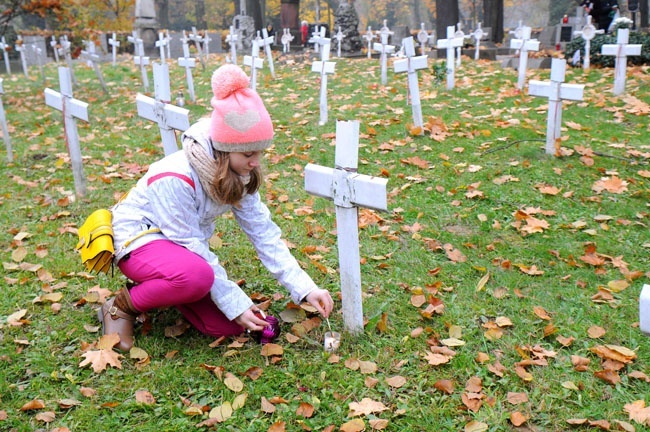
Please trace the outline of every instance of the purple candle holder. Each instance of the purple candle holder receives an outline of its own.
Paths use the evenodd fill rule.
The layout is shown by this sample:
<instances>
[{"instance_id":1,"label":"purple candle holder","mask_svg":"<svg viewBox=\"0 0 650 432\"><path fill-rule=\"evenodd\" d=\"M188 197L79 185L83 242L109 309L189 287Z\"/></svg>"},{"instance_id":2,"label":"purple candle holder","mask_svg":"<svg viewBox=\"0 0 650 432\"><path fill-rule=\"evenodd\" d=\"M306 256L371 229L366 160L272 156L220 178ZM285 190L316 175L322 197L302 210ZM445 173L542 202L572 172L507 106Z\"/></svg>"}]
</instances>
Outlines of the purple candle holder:
<instances>
[{"instance_id":1,"label":"purple candle holder","mask_svg":"<svg viewBox=\"0 0 650 432\"><path fill-rule=\"evenodd\" d=\"M264 319L270 324L262 330L252 333L255 340L264 345L265 344L272 342L277 339L280 333L280 324L278 319L273 316L267 315Z\"/></svg>"}]
</instances>

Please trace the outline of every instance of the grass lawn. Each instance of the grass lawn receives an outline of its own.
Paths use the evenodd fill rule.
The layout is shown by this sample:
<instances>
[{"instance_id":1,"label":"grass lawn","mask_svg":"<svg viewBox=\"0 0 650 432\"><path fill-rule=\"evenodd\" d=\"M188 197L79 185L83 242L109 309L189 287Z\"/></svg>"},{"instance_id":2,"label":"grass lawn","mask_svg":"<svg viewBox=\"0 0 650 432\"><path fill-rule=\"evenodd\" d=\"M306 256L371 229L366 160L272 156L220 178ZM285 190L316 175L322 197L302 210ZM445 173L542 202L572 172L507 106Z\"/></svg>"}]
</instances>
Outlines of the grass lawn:
<instances>
[{"instance_id":1,"label":"grass lawn","mask_svg":"<svg viewBox=\"0 0 650 432\"><path fill-rule=\"evenodd\" d=\"M94 209L111 206L163 154L158 127L136 115L135 96L142 89L140 72L129 58L100 65L110 93L105 95L92 69L80 62L75 67L75 97L89 104L90 121L78 123L88 194L76 198L63 132L62 114L44 104L43 88L59 89L56 65L47 65L45 86L37 70L4 77L4 103L15 159L0 166L3 182L0 198L0 245L3 273L0 307L0 429L11 431L178 431L182 430L283 431L433 431L474 431L647 430L650 426L650 337L639 330L639 294L650 275L650 121L650 68L628 67L626 93L613 97L613 69L569 69L566 81L585 85L585 100L564 103L560 156L544 154L547 102L516 89L517 72L492 62L463 59L453 91L445 88L443 60L432 60L419 77L425 132L414 136L405 76L388 71L388 86L381 86L378 59L336 59L336 74L328 78L329 123L319 127L319 83L308 56L275 57L276 80L264 69L256 83L277 128L274 146L266 153L263 195L301 265L338 300L330 326L343 332L334 203L305 193L302 173L307 162L333 167L336 119L360 121L359 173L388 178L389 212L359 210L361 267L365 332L356 338L344 333L337 353L323 352L323 335L329 328L306 308L297 308L258 261L252 248L230 217L220 218L212 244L233 280L245 279L247 291L272 314L284 318L278 344L262 346L245 338L216 341L184 326L175 310L152 311L147 322L136 330L136 349L122 358L102 348L95 310L105 298L125 284L122 274L94 275L86 273L75 250L77 228ZM188 105L192 121L210 113L210 75L226 58L212 54L206 66L193 70L197 101ZM185 85L184 69L170 62L172 95ZM530 70L527 79L549 80L550 70Z\"/></svg>"}]
</instances>

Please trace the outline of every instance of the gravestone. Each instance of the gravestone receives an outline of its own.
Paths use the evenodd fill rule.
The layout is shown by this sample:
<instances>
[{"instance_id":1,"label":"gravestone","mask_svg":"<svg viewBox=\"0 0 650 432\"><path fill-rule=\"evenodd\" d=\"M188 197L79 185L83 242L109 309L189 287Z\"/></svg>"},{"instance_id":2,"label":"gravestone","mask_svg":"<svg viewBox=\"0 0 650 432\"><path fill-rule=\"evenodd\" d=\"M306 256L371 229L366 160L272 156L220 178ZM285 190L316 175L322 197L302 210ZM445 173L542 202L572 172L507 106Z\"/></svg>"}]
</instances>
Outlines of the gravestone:
<instances>
[{"instance_id":1,"label":"gravestone","mask_svg":"<svg viewBox=\"0 0 650 432\"><path fill-rule=\"evenodd\" d=\"M259 56L259 46L257 40L253 40L251 48L251 55L244 56L243 64L250 67L251 69L250 88L256 91L257 71L263 68L264 61Z\"/></svg>"},{"instance_id":2,"label":"gravestone","mask_svg":"<svg viewBox=\"0 0 650 432\"><path fill-rule=\"evenodd\" d=\"M617 32L617 44L606 44L601 46L601 55L612 55L616 56L615 61L615 78L613 91L614 95L620 95L625 91L627 58L629 56L635 56L641 54L642 45L638 44L633 45L629 44L629 29L619 28Z\"/></svg>"},{"instance_id":3,"label":"gravestone","mask_svg":"<svg viewBox=\"0 0 650 432\"><path fill-rule=\"evenodd\" d=\"M0 123L2 127L3 134L3 138L6 146L7 156L7 162L13 162L13 154L11 142L5 113L2 99L2 95L4 95L3 83L3 79L0 77Z\"/></svg>"},{"instance_id":4,"label":"gravestone","mask_svg":"<svg viewBox=\"0 0 650 432\"><path fill-rule=\"evenodd\" d=\"M237 65L237 47L238 35L235 31L235 26L230 26L229 32L226 38L226 42L229 43L231 51L230 58L230 62L235 65ZM185 32L184 35L185 38Z\"/></svg>"},{"instance_id":5,"label":"gravestone","mask_svg":"<svg viewBox=\"0 0 650 432\"><path fill-rule=\"evenodd\" d=\"M359 18L355 8L346 0L341 0L335 14L335 18L334 23L335 27L340 27L345 37L341 43L341 49L343 54L346 55L355 54L360 52L363 46L363 40L358 30L359 26Z\"/></svg>"},{"instance_id":6,"label":"gravestone","mask_svg":"<svg viewBox=\"0 0 650 432\"><path fill-rule=\"evenodd\" d=\"M195 103L196 101L194 89L192 69L196 67L195 59L190 56L189 45L189 40L186 35L184 30L183 32L183 38L181 39L183 46L183 57L178 58L178 62L179 66L184 67L186 71L186 78L187 86L191 101Z\"/></svg>"},{"instance_id":7,"label":"gravestone","mask_svg":"<svg viewBox=\"0 0 650 432\"><path fill-rule=\"evenodd\" d=\"M76 194L81 197L85 196L87 191L86 186L86 179L84 173L77 126L76 121L78 119L88 122L88 104L73 98L72 89L72 83L70 70L66 67L59 67L58 70L60 86L60 92L55 91L48 88L44 91L46 104L62 112L64 117L64 130L66 145L71 162Z\"/></svg>"},{"instance_id":8,"label":"gravestone","mask_svg":"<svg viewBox=\"0 0 650 432\"><path fill-rule=\"evenodd\" d=\"M171 104L171 95L168 65L164 63L153 62L154 89L155 99L149 97L141 94L136 95L137 112L139 116L157 123L159 127L165 156L166 156L178 151L178 145L175 130L184 131L188 129L190 125L189 120L189 110L175 106Z\"/></svg>"},{"instance_id":9,"label":"gravestone","mask_svg":"<svg viewBox=\"0 0 650 432\"><path fill-rule=\"evenodd\" d=\"M388 34L381 34L380 39L381 43L375 42L373 46L374 50L380 52L381 76L381 81L382 85L387 85L387 60L388 54L393 54L395 51L395 47L392 45L388 45Z\"/></svg>"},{"instance_id":10,"label":"gravestone","mask_svg":"<svg viewBox=\"0 0 650 432\"><path fill-rule=\"evenodd\" d=\"M424 55L420 56L415 56L415 49L413 37L407 37L402 42L402 47L404 51L405 58L394 61L394 69L395 73L407 73L408 86L411 101L413 120L414 126L420 130L420 135L424 134L423 127L423 123L419 87L417 70L428 68L428 57Z\"/></svg>"},{"instance_id":11,"label":"gravestone","mask_svg":"<svg viewBox=\"0 0 650 432\"><path fill-rule=\"evenodd\" d=\"M255 23L253 18L244 14L240 15L236 15L233 19L233 25L238 36L237 41L236 40L238 50L249 50L252 46L252 41L256 34L255 27Z\"/></svg>"},{"instance_id":12,"label":"gravestone","mask_svg":"<svg viewBox=\"0 0 650 432\"><path fill-rule=\"evenodd\" d=\"M320 98L319 102L320 112L320 116L319 125L323 125L327 123L328 119L327 84L327 78L328 74L333 74L335 71L335 63L329 61L330 48L330 44L322 40L321 56L321 60L312 63L312 72L320 73Z\"/></svg>"},{"instance_id":13,"label":"gravestone","mask_svg":"<svg viewBox=\"0 0 650 432\"><path fill-rule=\"evenodd\" d=\"M358 223L358 207L387 211L386 179L359 174L357 170L358 165L359 123L355 121L347 122L337 121L336 130L335 169L329 168L309 163L305 168L304 174L305 190L311 194L333 200L336 208L336 221L344 327L351 335L360 335L363 331L363 316Z\"/></svg>"},{"instance_id":14,"label":"gravestone","mask_svg":"<svg viewBox=\"0 0 650 432\"><path fill-rule=\"evenodd\" d=\"M584 85L572 84L568 84L564 83L566 70L566 60L553 57L552 62L550 82L543 82L532 79L529 83L528 95L548 97L548 117L547 122L546 145L545 149L547 154L557 154L560 148L562 117L562 100L582 100L584 93Z\"/></svg>"},{"instance_id":15,"label":"gravestone","mask_svg":"<svg viewBox=\"0 0 650 432\"><path fill-rule=\"evenodd\" d=\"M522 26L520 33L522 38L516 38L511 40L510 47L519 51L518 81L517 86L520 90L524 88L527 70L528 54L529 51L538 51L540 47L540 42L531 38L531 28L527 26Z\"/></svg>"},{"instance_id":16,"label":"gravestone","mask_svg":"<svg viewBox=\"0 0 650 432\"><path fill-rule=\"evenodd\" d=\"M155 0L135 0L134 29L142 40L142 56L145 56L147 51L153 51L154 45L157 37L158 29L160 26L157 20L157 16L155 6Z\"/></svg>"},{"instance_id":17,"label":"gravestone","mask_svg":"<svg viewBox=\"0 0 650 432\"><path fill-rule=\"evenodd\" d=\"M590 67L590 45L591 41L595 36L597 34L603 34L605 30L596 30L592 23L592 19L591 15L587 15L586 22L584 26L581 31L576 31L575 34L581 36L585 43L585 50L583 64L583 69L587 71Z\"/></svg>"},{"instance_id":18,"label":"gravestone","mask_svg":"<svg viewBox=\"0 0 650 432\"><path fill-rule=\"evenodd\" d=\"M454 62L455 50L458 47L462 47L465 39L455 37L455 30L454 26L447 26L447 39L438 39L437 44L437 49L446 49L446 65L447 85L447 89L453 89L455 86L455 60Z\"/></svg>"}]
</instances>

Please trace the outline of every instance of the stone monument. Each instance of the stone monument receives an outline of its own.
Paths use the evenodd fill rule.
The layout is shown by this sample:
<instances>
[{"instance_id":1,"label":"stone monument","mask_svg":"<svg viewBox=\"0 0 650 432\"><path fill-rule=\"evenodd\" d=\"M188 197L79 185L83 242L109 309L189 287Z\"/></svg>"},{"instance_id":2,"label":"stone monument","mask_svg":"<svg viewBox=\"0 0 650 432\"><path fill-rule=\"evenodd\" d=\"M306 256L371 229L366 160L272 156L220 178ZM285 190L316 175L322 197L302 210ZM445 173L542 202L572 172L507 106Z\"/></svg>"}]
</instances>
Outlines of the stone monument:
<instances>
[{"instance_id":1,"label":"stone monument","mask_svg":"<svg viewBox=\"0 0 650 432\"><path fill-rule=\"evenodd\" d=\"M144 48L147 53L154 50L159 28L159 24L157 18L154 0L135 0L135 13L134 30L138 31L140 37L143 41Z\"/></svg>"},{"instance_id":2,"label":"stone monument","mask_svg":"<svg viewBox=\"0 0 650 432\"><path fill-rule=\"evenodd\" d=\"M354 6L350 4L347 0L341 0L335 14L335 28L340 28L344 36L343 40L341 42L341 50L344 54L342 55L360 53L363 46L362 38L358 31L359 22L359 18Z\"/></svg>"}]
</instances>

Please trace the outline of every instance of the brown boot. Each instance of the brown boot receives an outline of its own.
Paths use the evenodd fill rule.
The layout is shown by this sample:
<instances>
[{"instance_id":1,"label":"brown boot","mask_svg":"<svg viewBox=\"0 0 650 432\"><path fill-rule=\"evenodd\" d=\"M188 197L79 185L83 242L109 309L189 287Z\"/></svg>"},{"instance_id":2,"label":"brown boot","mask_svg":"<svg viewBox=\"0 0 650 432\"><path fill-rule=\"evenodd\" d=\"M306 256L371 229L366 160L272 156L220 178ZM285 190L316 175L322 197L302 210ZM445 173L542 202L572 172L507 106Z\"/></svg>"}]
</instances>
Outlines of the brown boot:
<instances>
[{"instance_id":1,"label":"brown boot","mask_svg":"<svg viewBox=\"0 0 650 432\"><path fill-rule=\"evenodd\" d=\"M136 318L140 313L133 307L129 292L125 287L118 292L116 296L106 301L98 311L98 317L103 326L103 335L112 334L116 333L120 336L120 341L114 348L127 353L133 347L133 329Z\"/></svg>"}]
</instances>

